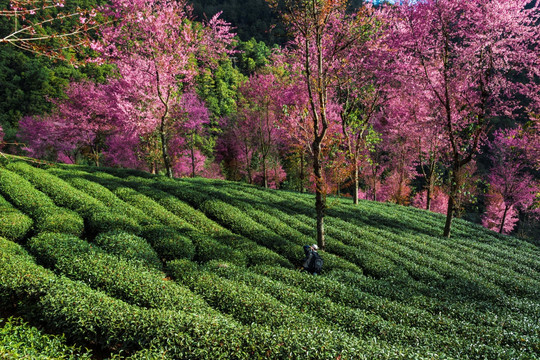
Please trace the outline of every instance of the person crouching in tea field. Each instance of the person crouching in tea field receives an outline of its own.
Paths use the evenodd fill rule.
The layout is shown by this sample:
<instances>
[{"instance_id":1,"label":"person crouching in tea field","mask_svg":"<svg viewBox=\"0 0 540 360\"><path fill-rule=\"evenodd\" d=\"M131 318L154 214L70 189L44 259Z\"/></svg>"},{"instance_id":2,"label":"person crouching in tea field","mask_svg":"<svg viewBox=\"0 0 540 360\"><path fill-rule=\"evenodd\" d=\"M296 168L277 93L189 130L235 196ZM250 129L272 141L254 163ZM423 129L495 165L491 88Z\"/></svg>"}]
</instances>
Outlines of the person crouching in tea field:
<instances>
[{"instance_id":1,"label":"person crouching in tea field","mask_svg":"<svg viewBox=\"0 0 540 360\"><path fill-rule=\"evenodd\" d=\"M312 245L304 245L303 249L306 256L303 263L303 269L313 275L316 275L320 273L322 269L323 261L317 250L318 250L318 246L316 244Z\"/></svg>"}]
</instances>

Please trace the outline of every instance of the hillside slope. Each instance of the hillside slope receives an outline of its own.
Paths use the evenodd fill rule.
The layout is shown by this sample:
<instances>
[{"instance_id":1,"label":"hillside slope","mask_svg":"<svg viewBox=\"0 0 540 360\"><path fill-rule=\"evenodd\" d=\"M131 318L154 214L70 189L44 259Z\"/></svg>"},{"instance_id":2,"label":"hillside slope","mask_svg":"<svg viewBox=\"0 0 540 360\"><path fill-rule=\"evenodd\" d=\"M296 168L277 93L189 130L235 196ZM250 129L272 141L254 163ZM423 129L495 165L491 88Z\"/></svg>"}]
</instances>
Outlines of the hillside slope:
<instances>
[{"instance_id":1,"label":"hillside slope","mask_svg":"<svg viewBox=\"0 0 540 360\"><path fill-rule=\"evenodd\" d=\"M311 276L298 270L303 258L302 245L315 242L314 196L259 188L238 183L203 179L168 179L134 171L58 165L38 167L35 163L13 161L0 168L0 307L4 319L0 324L0 357L40 353L43 358L104 358L117 356L135 359L170 358L216 359L296 358L301 359L386 359L407 358L430 359L540 359L540 248L525 242L492 233L476 225L456 220L452 239L439 238L444 221L440 215L416 209L365 201L356 207L343 199L330 199L327 220L327 249L322 254L325 268L320 276ZM12 315L24 318L24 322L5 319ZM86 346L92 349L93 355L81 350Z\"/></svg>"}]
</instances>

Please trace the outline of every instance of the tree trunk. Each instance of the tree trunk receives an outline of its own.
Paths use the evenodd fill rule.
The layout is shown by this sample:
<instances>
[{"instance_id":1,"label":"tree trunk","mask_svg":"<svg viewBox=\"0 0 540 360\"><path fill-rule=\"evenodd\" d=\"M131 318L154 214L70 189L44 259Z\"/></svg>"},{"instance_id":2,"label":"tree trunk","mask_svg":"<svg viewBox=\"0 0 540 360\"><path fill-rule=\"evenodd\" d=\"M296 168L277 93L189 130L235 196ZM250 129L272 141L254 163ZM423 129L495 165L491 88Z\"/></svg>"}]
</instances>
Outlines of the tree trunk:
<instances>
[{"instance_id":1,"label":"tree trunk","mask_svg":"<svg viewBox=\"0 0 540 360\"><path fill-rule=\"evenodd\" d=\"M354 156L354 170L353 174L354 188L353 203L358 206L359 200L358 196L359 188L359 171L357 158L358 157Z\"/></svg>"},{"instance_id":2,"label":"tree trunk","mask_svg":"<svg viewBox=\"0 0 540 360\"><path fill-rule=\"evenodd\" d=\"M305 163L304 165L305 160L304 156L304 152L302 150L301 154L300 163L300 180L299 189L302 194L304 191L304 187L305 175L304 171Z\"/></svg>"},{"instance_id":3,"label":"tree trunk","mask_svg":"<svg viewBox=\"0 0 540 360\"><path fill-rule=\"evenodd\" d=\"M262 160L263 164L263 185L266 190L268 187L267 167L266 164L266 157L264 156Z\"/></svg>"},{"instance_id":4,"label":"tree trunk","mask_svg":"<svg viewBox=\"0 0 540 360\"><path fill-rule=\"evenodd\" d=\"M320 141L315 140L313 143L314 155L314 172L316 184L316 203L317 235L317 243L320 249L324 249L325 245L324 228L324 222L326 203L326 198L324 188L324 184L321 171L321 163L320 156L321 146Z\"/></svg>"},{"instance_id":5,"label":"tree trunk","mask_svg":"<svg viewBox=\"0 0 540 360\"><path fill-rule=\"evenodd\" d=\"M174 178L173 177L172 169L170 159L168 152L168 140L166 135L164 123L165 123L165 119L163 117L161 122L160 129L160 135L162 146L162 152L164 165L166 172L166 176L170 178Z\"/></svg>"},{"instance_id":6,"label":"tree trunk","mask_svg":"<svg viewBox=\"0 0 540 360\"><path fill-rule=\"evenodd\" d=\"M507 214L509 207L508 205L505 205L505 209L503 215L499 231L500 234L504 233L503 232L504 226Z\"/></svg>"},{"instance_id":7,"label":"tree trunk","mask_svg":"<svg viewBox=\"0 0 540 360\"><path fill-rule=\"evenodd\" d=\"M426 191L427 191L426 198L427 196L426 203L426 210L430 211L432 200L434 189L434 171L431 171L431 172L428 179L428 185Z\"/></svg>"},{"instance_id":8,"label":"tree trunk","mask_svg":"<svg viewBox=\"0 0 540 360\"><path fill-rule=\"evenodd\" d=\"M455 201L459 188L459 181L458 177L461 169L458 163L458 160L455 160L454 168L450 178L450 184L451 182L450 190L450 194L448 202L447 213L444 231L443 232L443 237L450 238L451 227L453 218L453 214L455 209Z\"/></svg>"},{"instance_id":9,"label":"tree trunk","mask_svg":"<svg viewBox=\"0 0 540 360\"><path fill-rule=\"evenodd\" d=\"M194 147L192 144L190 151L191 149L191 166L192 170L191 173L191 177L194 178L195 176L195 160L194 151Z\"/></svg>"}]
</instances>

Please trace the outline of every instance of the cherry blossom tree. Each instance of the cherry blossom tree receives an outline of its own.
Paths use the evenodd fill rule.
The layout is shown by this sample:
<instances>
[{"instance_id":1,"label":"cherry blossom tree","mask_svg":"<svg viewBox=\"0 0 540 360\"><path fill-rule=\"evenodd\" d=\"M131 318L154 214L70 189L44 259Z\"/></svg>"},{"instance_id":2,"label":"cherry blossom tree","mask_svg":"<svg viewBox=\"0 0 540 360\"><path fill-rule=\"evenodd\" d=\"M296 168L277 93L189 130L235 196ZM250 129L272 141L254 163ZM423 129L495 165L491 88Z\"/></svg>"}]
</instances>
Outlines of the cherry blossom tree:
<instances>
[{"instance_id":1,"label":"cherry blossom tree","mask_svg":"<svg viewBox=\"0 0 540 360\"><path fill-rule=\"evenodd\" d=\"M254 145L256 154L260 157L259 161L261 165L262 184L266 188L269 186L268 163L270 157L277 161L279 153L278 148L280 144L281 140L284 136L283 129L280 124L284 115L283 106L287 105L287 99L283 97L284 94L280 83L274 74L256 74L251 76L247 81L239 90L242 95L243 100L239 102L239 112L242 113L243 125L249 129L247 135L251 138L245 140Z\"/></svg>"},{"instance_id":2,"label":"cherry blossom tree","mask_svg":"<svg viewBox=\"0 0 540 360\"><path fill-rule=\"evenodd\" d=\"M505 202L502 195L496 192L490 192L487 196L486 212L481 218L483 226L491 230L504 234L508 234L512 231L519 220L518 211L513 206L506 203Z\"/></svg>"},{"instance_id":3,"label":"cherry blossom tree","mask_svg":"<svg viewBox=\"0 0 540 360\"><path fill-rule=\"evenodd\" d=\"M496 116L515 116L521 103L515 100L518 93L526 97L538 95L534 78L540 70L538 52L539 41L536 9L526 10L527 0L480 0L471 2L455 0L428 0L420 2L408 1L387 7L387 14L392 25L392 45L396 51L396 78L404 83L411 78L416 82L420 81L438 102L442 115L439 120L444 128L444 140L449 151L447 155L450 166L450 197L443 236L449 237L459 189L457 178L463 167L473 160L486 136L490 119ZM520 74L520 82L516 82L516 74Z\"/></svg>"},{"instance_id":4,"label":"cherry blossom tree","mask_svg":"<svg viewBox=\"0 0 540 360\"><path fill-rule=\"evenodd\" d=\"M302 76L308 101L308 118L312 125L311 144L311 149L313 156L313 172L316 184L315 201L317 228L317 242L320 248L324 249L325 245L324 232L324 221L326 205L326 195L323 175L322 156L322 149L329 129L328 106L330 93L336 86L337 80L347 66L345 60L350 49L359 36L364 34L361 24L361 16L351 16L345 15L346 0L268 0L271 5L283 10L282 15L294 38L290 48L298 71Z\"/></svg>"},{"instance_id":5,"label":"cherry blossom tree","mask_svg":"<svg viewBox=\"0 0 540 360\"><path fill-rule=\"evenodd\" d=\"M369 132L385 99L382 89L382 80L379 76L385 53L380 47L380 41L382 34L381 20L371 7L366 6L356 15L361 23L346 23L346 25L354 25L361 29L351 47L346 58L347 67L337 80L336 100L341 106L340 116L341 120L341 128L345 139L344 143L352 163L352 170L351 175L354 188L353 195L353 203L358 205L359 180L361 157L366 155L369 144ZM345 30L335 27L337 37ZM349 28L346 32L353 33Z\"/></svg>"},{"instance_id":6,"label":"cherry blossom tree","mask_svg":"<svg viewBox=\"0 0 540 360\"><path fill-rule=\"evenodd\" d=\"M490 193L488 197L488 204L485 219L492 229L492 224L496 223L498 227L496 230L501 233L507 233L513 229L516 221L512 220L512 215L516 218L518 210L526 211L532 206L536 196L537 184L534 178L527 170L532 166L522 144L528 143L529 138L519 126L518 128L498 131L489 146L490 150L490 158L493 164L488 179L490 186Z\"/></svg>"},{"instance_id":7,"label":"cherry blossom tree","mask_svg":"<svg viewBox=\"0 0 540 360\"><path fill-rule=\"evenodd\" d=\"M25 148L32 157L46 157L52 160L57 160L57 156L70 159L70 162L75 162L78 155L82 156L94 162L96 166L100 166L100 160L107 136L114 131L118 111L113 99L109 95L111 91L111 86L96 84L90 81L72 82L66 91L66 99L56 99L51 101L55 104L55 110L50 114L42 116L32 116L23 118L19 123L20 131L18 136L26 144Z\"/></svg>"},{"instance_id":8,"label":"cherry blossom tree","mask_svg":"<svg viewBox=\"0 0 540 360\"><path fill-rule=\"evenodd\" d=\"M428 190L426 189L420 191L413 197L412 204L415 207L420 208L439 213L447 215L446 213L448 206L448 201L449 197L443 190L440 186L434 186L430 194L431 200L430 199L431 204L428 210L426 205L428 202Z\"/></svg>"},{"instance_id":9,"label":"cherry blossom tree","mask_svg":"<svg viewBox=\"0 0 540 360\"><path fill-rule=\"evenodd\" d=\"M172 108L179 100L182 93L191 90L200 63L211 64L214 60L228 53L228 46L233 42L233 36L227 23L220 19L218 14L203 25L191 21L191 8L185 0L167 0L163 1L145 0L113 0L102 12L111 18L112 24L101 28L101 41L93 43L93 48L101 53L101 57L116 64L119 74L134 90L138 90L144 103L149 104L146 108L151 111L152 117L147 120L155 124L159 136L163 163L167 176L172 177L173 173L169 147L176 119L172 115Z\"/></svg>"}]
</instances>

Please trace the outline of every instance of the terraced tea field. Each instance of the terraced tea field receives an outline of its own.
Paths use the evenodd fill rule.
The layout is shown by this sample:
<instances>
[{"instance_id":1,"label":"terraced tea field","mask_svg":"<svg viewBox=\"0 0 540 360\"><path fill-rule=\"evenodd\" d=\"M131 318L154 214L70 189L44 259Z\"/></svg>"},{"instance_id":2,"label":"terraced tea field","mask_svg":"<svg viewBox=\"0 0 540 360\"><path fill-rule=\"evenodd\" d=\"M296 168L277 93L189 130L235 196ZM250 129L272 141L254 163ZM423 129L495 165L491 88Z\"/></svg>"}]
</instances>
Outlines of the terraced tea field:
<instances>
[{"instance_id":1,"label":"terraced tea field","mask_svg":"<svg viewBox=\"0 0 540 360\"><path fill-rule=\"evenodd\" d=\"M13 161L0 168L0 357L40 359L97 359L110 358L155 359L540 359L540 248L511 237L501 236L465 221L455 220L451 239L442 238L443 216L412 208L364 201L355 207L347 200L330 198L326 221L327 249L321 252L325 264L319 277L298 271L304 255L302 245L315 243L314 199L313 195L263 189L238 183L203 179L171 179L128 170L70 166L39 166L21 161Z\"/></svg>"}]
</instances>

